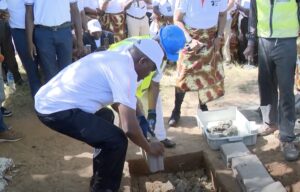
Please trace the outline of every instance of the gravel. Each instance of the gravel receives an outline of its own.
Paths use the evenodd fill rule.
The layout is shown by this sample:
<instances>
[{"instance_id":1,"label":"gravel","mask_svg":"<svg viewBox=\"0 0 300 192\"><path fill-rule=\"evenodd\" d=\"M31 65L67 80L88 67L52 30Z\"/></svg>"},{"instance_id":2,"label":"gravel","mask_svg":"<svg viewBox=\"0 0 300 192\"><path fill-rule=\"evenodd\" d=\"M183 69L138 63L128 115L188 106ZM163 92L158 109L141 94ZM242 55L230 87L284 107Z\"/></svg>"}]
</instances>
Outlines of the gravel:
<instances>
[{"instance_id":1,"label":"gravel","mask_svg":"<svg viewBox=\"0 0 300 192\"><path fill-rule=\"evenodd\" d=\"M211 182L205 173L203 169L198 169L194 171L182 171L174 173L159 173L145 177L141 177L137 178L138 182L139 189L136 191L159 192L214 192L213 186ZM137 186L133 187L137 189Z\"/></svg>"}]
</instances>

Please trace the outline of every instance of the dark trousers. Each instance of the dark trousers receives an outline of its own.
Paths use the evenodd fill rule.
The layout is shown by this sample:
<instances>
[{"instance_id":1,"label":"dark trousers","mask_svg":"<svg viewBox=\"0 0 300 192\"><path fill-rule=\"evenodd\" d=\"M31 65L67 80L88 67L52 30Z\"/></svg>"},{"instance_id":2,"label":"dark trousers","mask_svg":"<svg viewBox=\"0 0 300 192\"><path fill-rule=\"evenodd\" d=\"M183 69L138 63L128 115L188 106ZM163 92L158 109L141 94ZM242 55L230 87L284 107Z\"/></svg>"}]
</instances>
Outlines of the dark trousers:
<instances>
[{"instance_id":1,"label":"dark trousers","mask_svg":"<svg viewBox=\"0 0 300 192\"><path fill-rule=\"evenodd\" d=\"M9 25L7 24L9 23L2 20L0 20L0 41L1 53L4 55L5 59L3 63L5 63L8 70L10 70L13 74L15 82L17 83L21 81L22 81L21 76L18 69L18 65L15 56L15 52L14 47L12 42L12 38Z\"/></svg>"},{"instance_id":2,"label":"dark trousers","mask_svg":"<svg viewBox=\"0 0 300 192\"><path fill-rule=\"evenodd\" d=\"M247 61L247 57L246 59L243 53L247 46L247 40L246 35L248 32L248 17L243 17L241 20L240 25L239 44L238 54L239 56L239 60L241 63L245 63Z\"/></svg>"},{"instance_id":3,"label":"dark trousers","mask_svg":"<svg viewBox=\"0 0 300 192\"><path fill-rule=\"evenodd\" d=\"M271 110L269 115L270 123L279 125L280 131L280 140L283 142L292 142L295 138L294 132L295 120L295 99L293 90L294 88L294 79L296 63L297 50L296 43L296 38L289 38L273 39L259 38L258 60L259 66L259 72L258 77L261 105L262 106L271 105ZM279 96L279 102L277 101Z\"/></svg>"},{"instance_id":4,"label":"dark trousers","mask_svg":"<svg viewBox=\"0 0 300 192\"><path fill-rule=\"evenodd\" d=\"M127 149L128 141L126 136L122 130L114 125L113 122L114 116L112 111L108 109L101 110L95 114L88 113L78 109L72 109L54 113L48 115L38 114L39 119L47 126L54 130L73 138L84 142L95 148L95 152L93 160L93 177L97 183L97 189L110 189L115 192L119 189L122 176L122 173Z\"/></svg>"},{"instance_id":5,"label":"dark trousers","mask_svg":"<svg viewBox=\"0 0 300 192\"><path fill-rule=\"evenodd\" d=\"M32 96L34 97L34 96L41 86L41 83L38 71L38 66L37 61L32 59L29 53L28 48L25 29L21 29L13 28L12 27L11 32L14 40L15 46L24 67L25 71L26 71L30 87Z\"/></svg>"},{"instance_id":6,"label":"dark trousers","mask_svg":"<svg viewBox=\"0 0 300 192\"><path fill-rule=\"evenodd\" d=\"M0 133L8 130L8 128L6 124L4 122L2 113L0 111Z\"/></svg>"},{"instance_id":7,"label":"dark trousers","mask_svg":"<svg viewBox=\"0 0 300 192\"><path fill-rule=\"evenodd\" d=\"M36 26L34 30L34 39L40 61L40 65L44 74L46 83L53 77L61 70L67 66L72 63L72 38L71 27L61 28L57 30L52 30L48 28Z\"/></svg>"}]
</instances>

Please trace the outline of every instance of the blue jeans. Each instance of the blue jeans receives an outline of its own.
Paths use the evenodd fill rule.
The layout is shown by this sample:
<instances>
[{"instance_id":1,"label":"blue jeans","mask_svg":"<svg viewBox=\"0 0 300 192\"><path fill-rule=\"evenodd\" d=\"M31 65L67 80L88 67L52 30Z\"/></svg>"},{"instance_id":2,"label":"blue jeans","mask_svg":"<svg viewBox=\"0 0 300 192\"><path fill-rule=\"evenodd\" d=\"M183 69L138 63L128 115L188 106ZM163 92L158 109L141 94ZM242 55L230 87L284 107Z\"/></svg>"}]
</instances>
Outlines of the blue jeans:
<instances>
[{"instance_id":1,"label":"blue jeans","mask_svg":"<svg viewBox=\"0 0 300 192\"><path fill-rule=\"evenodd\" d=\"M36 26L34 30L34 39L40 61L40 65L43 71L45 78L46 83L61 70L72 62L72 38L71 27L67 27L54 30L44 27Z\"/></svg>"},{"instance_id":2,"label":"blue jeans","mask_svg":"<svg viewBox=\"0 0 300 192\"><path fill-rule=\"evenodd\" d=\"M26 34L25 29L21 29L13 28L12 27L11 32L14 40L15 46L21 61L27 74L32 96L34 96L41 86L41 83L38 71L38 65L36 60L33 60L29 54L27 41L26 38Z\"/></svg>"},{"instance_id":3,"label":"blue jeans","mask_svg":"<svg viewBox=\"0 0 300 192\"><path fill-rule=\"evenodd\" d=\"M95 148L93 163L93 173L92 184L96 185L94 191L100 191L105 189L109 189L117 192L120 186L128 143L127 137L124 132L113 124L114 118L113 112L109 109L105 108L94 114L88 113L78 109L72 109L58 112L46 115L44 114L38 114L39 119L47 126L52 129L63 134L86 143Z\"/></svg>"},{"instance_id":4,"label":"blue jeans","mask_svg":"<svg viewBox=\"0 0 300 192\"><path fill-rule=\"evenodd\" d=\"M7 126L4 122L2 113L0 111L0 132L3 132L8 130Z\"/></svg>"}]
</instances>

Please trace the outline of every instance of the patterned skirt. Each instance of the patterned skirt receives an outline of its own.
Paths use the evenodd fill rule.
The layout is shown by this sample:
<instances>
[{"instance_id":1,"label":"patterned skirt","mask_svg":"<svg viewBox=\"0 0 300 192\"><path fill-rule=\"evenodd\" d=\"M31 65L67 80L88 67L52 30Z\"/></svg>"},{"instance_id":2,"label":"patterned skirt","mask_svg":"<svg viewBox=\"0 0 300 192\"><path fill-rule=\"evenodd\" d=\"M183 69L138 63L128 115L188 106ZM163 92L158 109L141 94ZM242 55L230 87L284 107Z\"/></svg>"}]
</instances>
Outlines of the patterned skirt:
<instances>
[{"instance_id":1,"label":"patterned skirt","mask_svg":"<svg viewBox=\"0 0 300 192\"><path fill-rule=\"evenodd\" d=\"M102 26L103 30L106 30L114 33L114 38L115 42L118 42L126 38L125 28L126 24L126 21L124 12L122 12L120 13L114 14L110 13L106 13L101 17L100 18L100 22Z\"/></svg>"},{"instance_id":2,"label":"patterned skirt","mask_svg":"<svg viewBox=\"0 0 300 192\"><path fill-rule=\"evenodd\" d=\"M180 52L179 59L177 63L177 75L176 86L184 91L197 91L200 99L202 103L206 103L213 100L218 98L224 95L224 71L219 51L214 51L213 43L217 30L216 26L205 30L199 29L189 29L189 33L192 38L198 40L202 43L207 44L207 47L203 50L195 52L196 51L191 51L185 48Z\"/></svg>"}]
</instances>

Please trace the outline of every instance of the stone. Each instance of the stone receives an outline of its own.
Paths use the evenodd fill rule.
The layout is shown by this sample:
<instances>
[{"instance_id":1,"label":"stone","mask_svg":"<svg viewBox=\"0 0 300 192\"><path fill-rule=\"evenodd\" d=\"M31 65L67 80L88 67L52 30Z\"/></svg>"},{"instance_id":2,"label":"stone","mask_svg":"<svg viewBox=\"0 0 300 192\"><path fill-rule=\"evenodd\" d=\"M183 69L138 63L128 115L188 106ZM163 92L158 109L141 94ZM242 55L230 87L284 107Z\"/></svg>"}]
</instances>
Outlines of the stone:
<instances>
[{"instance_id":1,"label":"stone","mask_svg":"<svg viewBox=\"0 0 300 192\"><path fill-rule=\"evenodd\" d=\"M220 149L222 158L227 168L230 168L231 166L231 162L232 158L237 157L243 156L251 154L251 153L245 145L245 144L241 142L238 142L234 143L222 144Z\"/></svg>"},{"instance_id":2,"label":"stone","mask_svg":"<svg viewBox=\"0 0 300 192\"><path fill-rule=\"evenodd\" d=\"M248 156L237 157L232 159L232 168L233 170L237 180L241 187L244 192L251 192L260 191L266 186L274 182L274 181L256 155L246 155Z\"/></svg>"},{"instance_id":3,"label":"stone","mask_svg":"<svg viewBox=\"0 0 300 192\"><path fill-rule=\"evenodd\" d=\"M168 181L162 185L161 190L162 191L166 192L170 191L174 191L175 187L173 185L170 181Z\"/></svg>"},{"instance_id":4,"label":"stone","mask_svg":"<svg viewBox=\"0 0 300 192\"><path fill-rule=\"evenodd\" d=\"M181 192L186 191L187 184L182 180L181 180L177 183L175 191L177 192Z\"/></svg>"}]
</instances>

